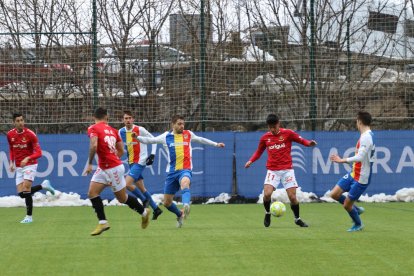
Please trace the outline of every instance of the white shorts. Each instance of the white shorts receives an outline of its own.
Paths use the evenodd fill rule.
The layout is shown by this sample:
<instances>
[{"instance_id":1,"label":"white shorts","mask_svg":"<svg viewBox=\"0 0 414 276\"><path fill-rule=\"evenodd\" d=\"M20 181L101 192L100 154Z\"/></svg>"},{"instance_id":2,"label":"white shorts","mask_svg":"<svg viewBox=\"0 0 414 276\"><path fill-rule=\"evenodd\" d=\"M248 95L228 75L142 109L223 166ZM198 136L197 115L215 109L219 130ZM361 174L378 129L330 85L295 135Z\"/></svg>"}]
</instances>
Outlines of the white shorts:
<instances>
[{"instance_id":1,"label":"white shorts","mask_svg":"<svg viewBox=\"0 0 414 276\"><path fill-rule=\"evenodd\" d=\"M280 170L276 171L268 170L266 176L264 183L264 184L268 184L273 186L276 189L281 182L285 190L289 189L290 188L298 188L298 186L293 169L289 169L287 170Z\"/></svg>"},{"instance_id":2,"label":"white shorts","mask_svg":"<svg viewBox=\"0 0 414 276\"><path fill-rule=\"evenodd\" d=\"M37 171L38 164L31 164L33 165L29 165L22 167L17 167L16 170L16 186L20 184L25 180L34 181Z\"/></svg>"},{"instance_id":3,"label":"white shorts","mask_svg":"<svg viewBox=\"0 0 414 276\"><path fill-rule=\"evenodd\" d=\"M115 167L109 169L103 170L102 169L98 167L93 176L92 177L91 181L99 183L106 185L111 186L113 192L115 192L119 191L125 187L126 187L126 184L124 176L125 169L123 164L122 164Z\"/></svg>"}]
</instances>

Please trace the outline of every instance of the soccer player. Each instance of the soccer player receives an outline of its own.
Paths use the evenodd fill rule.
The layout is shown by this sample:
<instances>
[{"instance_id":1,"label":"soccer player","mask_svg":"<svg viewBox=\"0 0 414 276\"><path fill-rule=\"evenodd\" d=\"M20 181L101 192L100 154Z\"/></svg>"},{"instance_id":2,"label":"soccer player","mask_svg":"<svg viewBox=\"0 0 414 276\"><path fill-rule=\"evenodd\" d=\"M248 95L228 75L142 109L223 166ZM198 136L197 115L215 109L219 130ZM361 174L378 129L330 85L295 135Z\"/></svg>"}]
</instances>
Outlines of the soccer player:
<instances>
[{"instance_id":1,"label":"soccer player","mask_svg":"<svg viewBox=\"0 0 414 276\"><path fill-rule=\"evenodd\" d=\"M370 128L372 120L370 113L361 111L357 114L356 126L361 135L356 145L355 155L347 158L341 158L335 154L330 157L331 161L338 163L353 163L352 170L341 178L334 187L331 193L331 197L341 203L353 221L353 226L346 231L350 232L361 231L364 227L359 215L365 210L361 207L354 206L354 202L360 197L370 184L371 170L372 163L374 159L375 147L373 140L373 133ZM346 197L342 194L345 192L349 192Z\"/></svg>"},{"instance_id":2,"label":"soccer player","mask_svg":"<svg viewBox=\"0 0 414 276\"><path fill-rule=\"evenodd\" d=\"M141 126L134 125L134 119L131 111L124 111L123 120L125 126L119 130L119 134L125 145L127 150L127 157L130 168L128 175L126 177L126 181L127 189L142 201L144 206L147 206L147 201L153 210L154 210L152 219L156 220L163 212L152 199L151 195L147 190L144 184L142 173L146 167L146 165L152 165L154 161L157 145L153 143L151 153L149 156L147 150L147 145L140 143L136 138L137 136L154 137L154 136Z\"/></svg>"},{"instance_id":3,"label":"soccer player","mask_svg":"<svg viewBox=\"0 0 414 276\"><path fill-rule=\"evenodd\" d=\"M88 196L97 215L99 223L95 230L90 234L94 236L98 235L110 228L104 212L104 206L100 194L107 186L111 187L118 201L127 205L133 210L139 213L142 217L141 227L145 229L149 223L150 209L143 207L134 196L126 194L126 185L124 175L125 169L120 158L124 152L124 146L117 130L108 125L108 114L106 109L99 107L94 112L95 123L88 128L88 135L90 139L88 165L84 173L85 176L93 171L92 163L96 153L98 156L98 167L91 179Z\"/></svg>"},{"instance_id":4,"label":"soccer player","mask_svg":"<svg viewBox=\"0 0 414 276\"><path fill-rule=\"evenodd\" d=\"M195 135L192 131L184 130L185 123L183 117L179 115L174 115L171 120L172 126L172 131L168 131L154 138L139 136L137 138L141 143L148 144L163 144L168 154L169 163L167 167L167 176L164 188L164 204L166 208L177 216L177 227L181 228L183 224L183 219L188 217L190 212L190 202L191 198L190 187L192 176L192 152L191 141L222 148L226 145L223 143L217 143L205 138ZM182 194L183 209L181 212L173 202L173 197L181 188Z\"/></svg>"},{"instance_id":5,"label":"soccer player","mask_svg":"<svg viewBox=\"0 0 414 276\"><path fill-rule=\"evenodd\" d=\"M48 180L43 181L40 185L32 186L37 170L38 163L37 159L42 156L42 151L37 138L36 134L25 126L23 115L19 113L12 114L15 128L11 129L7 134L7 138L9 146L9 153L10 161L9 170L12 172L16 171L16 182L17 192L20 197L25 199L26 209L26 217L20 222L24 224L33 223L32 211L33 213L33 200L32 195L36 192L44 189L48 191L54 196L55 191Z\"/></svg>"},{"instance_id":6,"label":"soccer player","mask_svg":"<svg viewBox=\"0 0 414 276\"><path fill-rule=\"evenodd\" d=\"M269 131L263 135L260 139L258 147L256 151L246 163L244 168L249 168L252 164L254 162L259 159L265 150L267 148L268 157L266 166L267 172L264 183L264 189L263 204L265 209L264 226L269 228L271 221L270 207L271 203L271 195L281 182L285 189L291 204L291 208L294 214L296 224L301 227L307 227L309 226L300 218L299 203L296 196L296 189L298 186L293 169L291 151L292 142L296 142L308 147L317 145L316 141L304 139L295 132L289 129L280 128L280 124L278 116L274 114L268 114L266 121Z\"/></svg>"}]
</instances>

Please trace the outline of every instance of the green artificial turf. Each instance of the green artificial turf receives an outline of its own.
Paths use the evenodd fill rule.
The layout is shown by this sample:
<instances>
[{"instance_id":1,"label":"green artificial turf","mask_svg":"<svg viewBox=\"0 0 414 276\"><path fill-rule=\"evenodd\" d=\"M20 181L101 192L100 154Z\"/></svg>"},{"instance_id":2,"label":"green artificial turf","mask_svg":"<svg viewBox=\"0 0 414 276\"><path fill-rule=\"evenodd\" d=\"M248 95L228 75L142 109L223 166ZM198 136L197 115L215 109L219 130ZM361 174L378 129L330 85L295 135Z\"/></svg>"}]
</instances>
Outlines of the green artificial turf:
<instances>
[{"instance_id":1,"label":"green artificial turf","mask_svg":"<svg viewBox=\"0 0 414 276\"><path fill-rule=\"evenodd\" d=\"M163 207L164 213L145 230L140 229L140 217L126 206L114 206L105 208L111 229L98 236L90 236L98 221L91 207L34 207L34 223L25 226L19 223L25 213L25 208L0 208L0 275L7 275L412 275L414 268L414 203L369 203L361 204L367 211L361 216L366 228L360 232L350 233L346 231L352 224L347 214L339 204L325 203L301 204L301 217L309 224L310 228L300 228L293 223L293 216L290 207L282 218L273 218L270 228L263 227L264 208L259 204L224 205L193 205L190 216L181 229L177 229L175 216Z\"/></svg>"}]
</instances>

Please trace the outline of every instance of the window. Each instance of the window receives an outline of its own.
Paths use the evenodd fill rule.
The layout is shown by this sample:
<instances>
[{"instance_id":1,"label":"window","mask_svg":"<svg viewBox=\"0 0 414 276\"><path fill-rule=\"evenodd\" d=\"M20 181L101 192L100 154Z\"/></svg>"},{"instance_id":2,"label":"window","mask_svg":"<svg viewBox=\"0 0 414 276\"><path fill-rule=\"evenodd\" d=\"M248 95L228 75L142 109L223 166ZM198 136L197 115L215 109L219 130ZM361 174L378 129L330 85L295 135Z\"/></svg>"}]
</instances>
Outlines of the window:
<instances>
[{"instance_id":1,"label":"window","mask_svg":"<svg viewBox=\"0 0 414 276\"><path fill-rule=\"evenodd\" d=\"M368 29L394 34L396 33L398 18L397 16L382 13L374 12L369 12L368 27Z\"/></svg>"},{"instance_id":2,"label":"window","mask_svg":"<svg viewBox=\"0 0 414 276\"><path fill-rule=\"evenodd\" d=\"M413 37L414 39L414 21L412 20L406 20L404 25L404 29L405 35L409 37Z\"/></svg>"}]
</instances>

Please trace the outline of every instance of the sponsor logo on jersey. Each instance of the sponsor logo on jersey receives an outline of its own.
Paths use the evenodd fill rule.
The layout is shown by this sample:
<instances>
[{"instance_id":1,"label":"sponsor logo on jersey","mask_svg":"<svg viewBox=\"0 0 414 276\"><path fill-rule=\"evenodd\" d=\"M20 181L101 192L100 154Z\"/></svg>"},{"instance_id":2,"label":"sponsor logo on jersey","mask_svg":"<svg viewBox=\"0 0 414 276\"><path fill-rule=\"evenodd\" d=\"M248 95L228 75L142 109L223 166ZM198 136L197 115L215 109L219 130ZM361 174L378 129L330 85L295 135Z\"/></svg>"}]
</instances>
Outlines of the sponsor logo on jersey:
<instances>
[{"instance_id":1,"label":"sponsor logo on jersey","mask_svg":"<svg viewBox=\"0 0 414 276\"><path fill-rule=\"evenodd\" d=\"M187 142L178 142L176 143L171 143L170 142L169 147L182 146L186 146L190 144Z\"/></svg>"},{"instance_id":2,"label":"sponsor logo on jersey","mask_svg":"<svg viewBox=\"0 0 414 276\"><path fill-rule=\"evenodd\" d=\"M285 148L286 147L285 143L281 143L283 144L275 144L271 146L269 146L269 150L275 149L278 150L282 148Z\"/></svg>"},{"instance_id":3,"label":"sponsor logo on jersey","mask_svg":"<svg viewBox=\"0 0 414 276\"><path fill-rule=\"evenodd\" d=\"M26 144L17 144L13 145L13 148L20 148L21 149L26 148L29 146Z\"/></svg>"}]
</instances>

